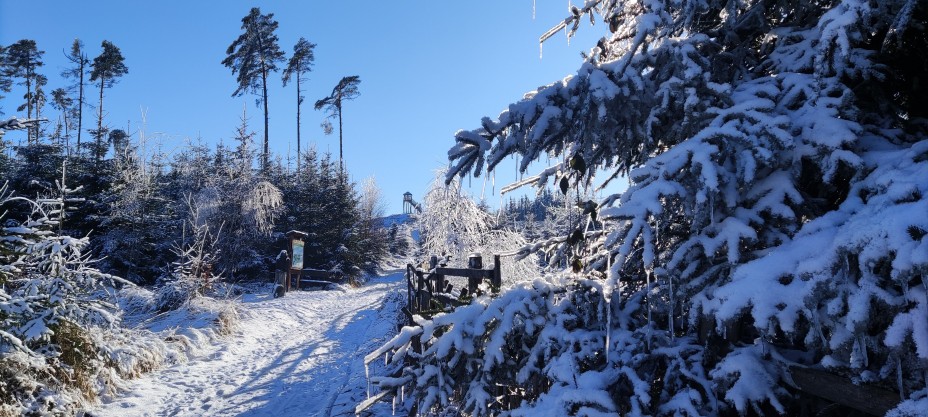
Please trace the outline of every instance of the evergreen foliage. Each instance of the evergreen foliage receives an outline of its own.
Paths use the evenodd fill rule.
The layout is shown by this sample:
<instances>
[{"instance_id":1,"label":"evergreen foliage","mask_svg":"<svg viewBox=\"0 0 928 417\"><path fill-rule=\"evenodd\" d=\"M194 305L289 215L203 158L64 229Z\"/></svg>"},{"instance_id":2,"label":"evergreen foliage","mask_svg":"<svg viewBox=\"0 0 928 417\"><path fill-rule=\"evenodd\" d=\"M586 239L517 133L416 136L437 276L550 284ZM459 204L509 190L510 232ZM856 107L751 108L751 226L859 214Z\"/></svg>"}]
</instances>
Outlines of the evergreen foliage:
<instances>
[{"instance_id":1,"label":"evergreen foliage","mask_svg":"<svg viewBox=\"0 0 928 417\"><path fill-rule=\"evenodd\" d=\"M8 210L12 202L28 206L28 215L21 221L0 217L3 225L0 229L0 364L1 396L0 414L36 413L66 413L72 401L69 396L84 397L95 391L95 383L108 366L103 359L108 349L92 336L119 323L114 306L107 302L100 291L109 289L121 280L90 267L85 250L89 243L87 238L77 239L58 233L67 198L74 191L61 185L59 197L32 200L12 195L5 183L0 189L0 210Z\"/></svg>"},{"instance_id":2,"label":"evergreen foliage","mask_svg":"<svg viewBox=\"0 0 928 417\"><path fill-rule=\"evenodd\" d=\"M111 165L114 173L112 181L99 198L105 205L105 213L95 233L99 235L99 253L102 258L101 268L111 273L125 278L139 284L152 284L164 273L166 268L175 258L170 249L173 238L177 235L180 221L177 214L179 201L170 200L165 189L164 165L159 154L148 154L141 144L130 144L127 137L113 143L113 159L106 162ZM126 136L122 130L114 130L110 136Z\"/></svg>"},{"instance_id":3,"label":"evergreen foliage","mask_svg":"<svg viewBox=\"0 0 928 417\"><path fill-rule=\"evenodd\" d=\"M231 278L239 271L251 269L252 273L260 269L258 249L269 244L269 240L282 207L282 196L279 189L253 170L256 153L253 147L254 133L248 130L247 121L244 117L236 132L237 147L231 151L217 149L211 173L201 178L196 191L189 194L192 199L190 218L196 219L195 226L206 226L210 235L216 238L215 248L221 254L216 269L217 273L225 272Z\"/></svg>"},{"instance_id":4,"label":"evergreen foliage","mask_svg":"<svg viewBox=\"0 0 928 417\"><path fill-rule=\"evenodd\" d=\"M66 143L60 144L66 147L70 145L69 140L72 127L70 123L70 117L73 112L73 100L68 94L67 90L63 88L57 88L51 91L51 103L53 107L60 112L55 132L51 139L57 139L60 143L63 139Z\"/></svg>"},{"instance_id":5,"label":"evergreen foliage","mask_svg":"<svg viewBox=\"0 0 928 417\"><path fill-rule=\"evenodd\" d=\"M11 92L13 82L11 75L10 67L7 55L7 47L0 45L0 99L1 101L4 97L2 93L7 93ZM0 117L4 114L0 106Z\"/></svg>"},{"instance_id":6,"label":"evergreen foliage","mask_svg":"<svg viewBox=\"0 0 928 417\"><path fill-rule=\"evenodd\" d=\"M380 220L382 200L375 185L368 183L360 193L348 179L346 173L340 170L333 164L329 155L319 156L314 147L303 153L303 161L300 168L284 188L284 206L288 209L279 230L300 230L308 233L304 250L304 267L335 272L350 280L361 278L365 274L375 274L387 252L388 244L384 227Z\"/></svg>"},{"instance_id":7,"label":"evergreen foliage","mask_svg":"<svg viewBox=\"0 0 928 417\"><path fill-rule=\"evenodd\" d=\"M566 28L571 35L583 18L599 16L612 33L599 42L574 76L538 89L477 129L457 132L448 179L493 170L506 156L518 155L524 173L532 162L551 156L561 160L523 183L543 187L550 181L566 191L629 177L630 189L589 204L585 216L605 223L603 228L574 228L556 246L576 254L571 273L522 285L492 301L487 299L405 331L377 353L391 355L400 377L379 379L381 389L407 388L407 406L426 412L458 407L474 415L755 415L817 413L822 403L795 389L788 368L811 366L897 391L905 399L891 415L911 415L928 409L925 270L928 266L926 210L926 127L924 110L928 7L918 1L739 1L618 2L590 0L541 39ZM421 354L410 349L414 335L422 341Z\"/></svg>"}]
</instances>

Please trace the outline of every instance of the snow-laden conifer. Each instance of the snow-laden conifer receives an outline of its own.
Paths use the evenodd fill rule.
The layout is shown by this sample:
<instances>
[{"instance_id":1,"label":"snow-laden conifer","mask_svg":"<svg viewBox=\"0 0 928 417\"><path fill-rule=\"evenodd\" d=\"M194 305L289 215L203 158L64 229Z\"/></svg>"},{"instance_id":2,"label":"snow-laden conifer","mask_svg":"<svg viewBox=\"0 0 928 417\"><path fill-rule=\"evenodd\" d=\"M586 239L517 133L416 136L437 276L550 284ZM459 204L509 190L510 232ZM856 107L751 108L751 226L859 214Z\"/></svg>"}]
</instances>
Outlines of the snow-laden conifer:
<instances>
[{"instance_id":1,"label":"snow-laden conifer","mask_svg":"<svg viewBox=\"0 0 928 417\"><path fill-rule=\"evenodd\" d=\"M923 59L928 48L924 32L928 7L918 2L630 1L590 1L574 8L559 28L576 29L581 19L598 14L611 33L598 43L575 75L534 91L477 129L457 132L448 178L491 170L507 156L519 155L522 171L551 155L559 161L520 184L555 184L565 191L598 186L622 176L631 180L627 191L595 202L602 229L576 227L561 244L579 254L578 276L568 281L541 281L560 297L539 289L523 294L530 304L514 323L504 308L517 305L510 293L422 323L422 355L412 352L408 329L378 353L397 352L392 359L408 358L400 378L380 380L384 390L405 385L421 412L459 405L477 415L648 415L791 414L816 402L798 391L789 375L790 367L813 367L897 392L905 400L894 413L928 408L925 368L928 341L924 274L928 264L925 216L926 132L923 77L928 68ZM502 333L516 346L502 350L505 365L498 365L500 346L489 343ZM549 342L536 336L547 330L557 333ZM523 378L511 382L495 371ZM570 303L581 296L589 303Z\"/></svg>"},{"instance_id":2,"label":"snow-laden conifer","mask_svg":"<svg viewBox=\"0 0 928 417\"><path fill-rule=\"evenodd\" d=\"M0 216L0 348L1 414L13 415L31 413L38 415L67 413L75 403L94 396L99 389L97 382L111 365L105 361L110 353L95 334L101 333L117 324L119 317L109 295L114 284L125 281L103 273L92 267L85 251L89 242L87 238L76 238L58 234L59 224L63 217L66 195L74 191L61 186L60 197L34 200L14 196L5 183L0 189L0 213L5 214L12 205L24 205L29 208L28 215L21 221Z\"/></svg>"}]
</instances>

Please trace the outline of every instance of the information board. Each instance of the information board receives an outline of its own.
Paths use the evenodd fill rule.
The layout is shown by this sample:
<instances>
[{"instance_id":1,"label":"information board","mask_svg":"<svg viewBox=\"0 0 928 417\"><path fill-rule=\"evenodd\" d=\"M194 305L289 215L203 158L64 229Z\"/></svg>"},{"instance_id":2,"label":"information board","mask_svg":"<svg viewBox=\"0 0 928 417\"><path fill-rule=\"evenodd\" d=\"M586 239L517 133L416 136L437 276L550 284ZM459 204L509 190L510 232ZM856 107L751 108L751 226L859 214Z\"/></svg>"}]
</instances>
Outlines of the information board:
<instances>
[{"instance_id":1,"label":"information board","mask_svg":"<svg viewBox=\"0 0 928 417\"><path fill-rule=\"evenodd\" d=\"M300 240L292 240L292 248L293 252L291 269L303 269L304 242Z\"/></svg>"}]
</instances>

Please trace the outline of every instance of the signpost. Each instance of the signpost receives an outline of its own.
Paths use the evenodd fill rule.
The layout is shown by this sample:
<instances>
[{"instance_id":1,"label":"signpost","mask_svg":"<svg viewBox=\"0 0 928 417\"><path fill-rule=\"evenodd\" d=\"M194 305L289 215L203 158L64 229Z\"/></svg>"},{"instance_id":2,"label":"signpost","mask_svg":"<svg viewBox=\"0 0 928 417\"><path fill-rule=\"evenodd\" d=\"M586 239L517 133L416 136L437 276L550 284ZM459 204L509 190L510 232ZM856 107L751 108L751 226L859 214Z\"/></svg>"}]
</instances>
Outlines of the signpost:
<instances>
[{"instance_id":1,"label":"signpost","mask_svg":"<svg viewBox=\"0 0 928 417\"><path fill-rule=\"evenodd\" d=\"M303 239L307 237L308 233L292 230L285 234L289 240L289 252L291 263L288 273L289 280L288 287L296 286L299 289L299 282L302 274L304 254L304 247L305 243Z\"/></svg>"}]
</instances>

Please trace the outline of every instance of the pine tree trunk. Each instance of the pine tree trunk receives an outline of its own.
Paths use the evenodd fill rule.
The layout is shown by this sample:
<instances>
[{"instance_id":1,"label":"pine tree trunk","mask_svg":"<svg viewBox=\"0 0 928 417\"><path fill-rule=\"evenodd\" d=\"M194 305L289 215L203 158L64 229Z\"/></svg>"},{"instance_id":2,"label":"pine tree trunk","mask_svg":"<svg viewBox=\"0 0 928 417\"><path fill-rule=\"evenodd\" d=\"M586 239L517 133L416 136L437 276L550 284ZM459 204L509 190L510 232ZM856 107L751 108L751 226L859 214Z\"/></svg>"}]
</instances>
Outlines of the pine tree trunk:
<instances>
[{"instance_id":1,"label":"pine tree trunk","mask_svg":"<svg viewBox=\"0 0 928 417\"><path fill-rule=\"evenodd\" d=\"M35 118L40 120L41 116L41 106L38 99L38 92L36 90L35 105ZM38 144L39 135L40 131L39 125L37 122L34 126L34 143ZM38 90L38 84L36 89Z\"/></svg>"},{"instance_id":2,"label":"pine tree trunk","mask_svg":"<svg viewBox=\"0 0 928 417\"><path fill-rule=\"evenodd\" d=\"M343 159L343 143L342 120L342 114L340 102L339 101L338 109L339 131L339 155L340 159L339 160L340 170L344 172Z\"/></svg>"},{"instance_id":3,"label":"pine tree trunk","mask_svg":"<svg viewBox=\"0 0 928 417\"><path fill-rule=\"evenodd\" d=\"M300 121L301 111L300 113L301 107L300 96L301 92L300 85L300 77L301 75L298 71L296 80L297 84L297 123L296 127L297 143L297 171L299 172L300 168L301 150Z\"/></svg>"},{"instance_id":4,"label":"pine tree trunk","mask_svg":"<svg viewBox=\"0 0 928 417\"><path fill-rule=\"evenodd\" d=\"M32 119L32 108L33 96L31 88L31 71L27 69L26 81L27 91L26 99L27 99L26 106L27 104L27 119ZM30 126L27 130L27 145L32 143L33 130L35 129L35 126Z\"/></svg>"},{"instance_id":5,"label":"pine tree trunk","mask_svg":"<svg viewBox=\"0 0 928 417\"><path fill-rule=\"evenodd\" d=\"M80 73L79 80L79 87L78 110L78 120L77 147L77 152L80 152L81 135L82 127L82 111L83 107L84 87L84 70L83 55L81 55Z\"/></svg>"},{"instance_id":6,"label":"pine tree trunk","mask_svg":"<svg viewBox=\"0 0 928 417\"><path fill-rule=\"evenodd\" d=\"M265 174L268 172L269 164L269 141L268 137L269 117L268 108L267 77L267 68L262 63L262 78L263 96L264 118L264 146L262 164L262 169Z\"/></svg>"},{"instance_id":7,"label":"pine tree trunk","mask_svg":"<svg viewBox=\"0 0 928 417\"><path fill-rule=\"evenodd\" d=\"M100 84L99 104L98 119L98 123L96 135L97 136L96 140L97 148L95 151L96 162L99 163L101 159L101 155L100 149L102 146L102 138L103 134L102 129L103 104L105 77L101 77Z\"/></svg>"}]
</instances>

